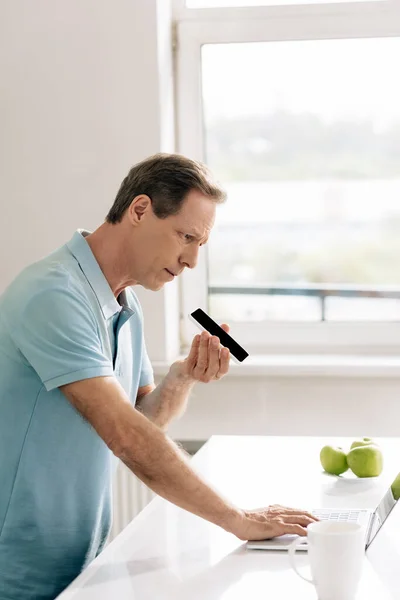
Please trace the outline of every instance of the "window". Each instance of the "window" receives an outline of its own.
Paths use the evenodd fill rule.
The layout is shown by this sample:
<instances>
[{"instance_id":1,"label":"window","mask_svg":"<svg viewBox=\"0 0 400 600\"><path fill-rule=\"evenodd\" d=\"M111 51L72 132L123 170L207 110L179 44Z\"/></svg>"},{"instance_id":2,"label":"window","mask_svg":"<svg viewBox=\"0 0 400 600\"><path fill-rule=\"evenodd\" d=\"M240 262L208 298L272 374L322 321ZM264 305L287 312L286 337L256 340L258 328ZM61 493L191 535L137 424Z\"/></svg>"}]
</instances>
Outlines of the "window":
<instances>
[{"instance_id":1,"label":"window","mask_svg":"<svg viewBox=\"0 0 400 600\"><path fill-rule=\"evenodd\" d=\"M205 45L202 49L202 80L205 134L205 160L226 185L229 202L218 211L217 227L210 239L209 256L210 309L217 319L266 321L271 320L317 321L322 320L400 320L400 88L395 77L397 58L400 54L400 38L365 39ZM242 293L252 288L259 294Z\"/></svg>"},{"instance_id":2,"label":"window","mask_svg":"<svg viewBox=\"0 0 400 600\"><path fill-rule=\"evenodd\" d=\"M287 4L304 4L304 0L186 0L186 6L191 9L198 8L212 8L235 7L250 7ZM331 0L307 0L307 4L329 3ZM348 0L333 0L335 2L345 2ZM358 2L363 0L354 0ZM382 1L380 0L371 0L374 1Z\"/></svg>"},{"instance_id":3,"label":"window","mask_svg":"<svg viewBox=\"0 0 400 600\"><path fill-rule=\"evenodd\" d=\"M217 321L228 320L240 331L241 339L260 351L290 351L309 348L320 351L391 351L400 338L400 94L396 80L397 64L400 48L400 12L398 2L375 4L317 6L271 7L248 9L246 20L238 20L236 10L207 11L207 20L181 19L178 40L178 107L180 151L206 161L228 190L228 204L218 208L217 222L196 278L189 274L184 280L183 299L185 313L199 305L207 308Z\"/></svg>"}]
</instances>

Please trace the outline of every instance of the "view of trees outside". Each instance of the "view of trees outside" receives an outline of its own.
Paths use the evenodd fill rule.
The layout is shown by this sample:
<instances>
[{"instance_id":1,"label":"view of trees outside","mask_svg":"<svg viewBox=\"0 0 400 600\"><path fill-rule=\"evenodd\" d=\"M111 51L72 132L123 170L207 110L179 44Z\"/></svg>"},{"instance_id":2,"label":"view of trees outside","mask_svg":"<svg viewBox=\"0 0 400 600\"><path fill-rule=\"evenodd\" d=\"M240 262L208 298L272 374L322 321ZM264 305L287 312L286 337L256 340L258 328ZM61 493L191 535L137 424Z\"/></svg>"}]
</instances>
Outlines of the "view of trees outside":
<instances>
[{"instance_id":1,"label":"view of trees outside","mask_svg":"<svg viewBox=\"0 0 400 600\"><path fill-rule=\"evenodd\" d=\"M203 95L206 161L228 191L228 203L218 208L217 223L208 247L210 285L253 285L303 287L321 285L380 287L400 290L400 88L396 80L397 60L400 50L400 38L205 45L202 52ZM214 316L235 319L270 319L319 320L321 315L320 299L304 295L266 296L226 295L210 296L210 306ZM337 320L399 320L400 300L384 298L331 297L326 300L326 318Z\"/></svg>"}]
</instances>

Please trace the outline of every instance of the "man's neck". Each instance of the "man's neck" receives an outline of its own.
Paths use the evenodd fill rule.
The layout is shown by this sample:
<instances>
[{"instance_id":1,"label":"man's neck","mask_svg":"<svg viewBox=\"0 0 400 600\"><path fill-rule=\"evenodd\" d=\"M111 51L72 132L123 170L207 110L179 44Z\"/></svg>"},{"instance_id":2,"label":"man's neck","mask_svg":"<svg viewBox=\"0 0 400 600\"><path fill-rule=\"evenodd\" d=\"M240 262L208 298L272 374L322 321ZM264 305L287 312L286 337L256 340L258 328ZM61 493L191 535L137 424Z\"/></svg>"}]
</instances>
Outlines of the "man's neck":
<instances>
[{"instance_id":1,"label":"man's neck","mask_svg":"<svg viewBox=\"0 0 400 600\"><path fill-rule=\"evenodd\" d=\"M85 238L105 277L108 282L115 297L118 298L122 291L127 287L131 285L135 285L137 282L127 277L124 272L121 256L123 256L118 239L118 232L115 225L107 223L103 223L99 228Z\"/></svg>"}]
</instances>

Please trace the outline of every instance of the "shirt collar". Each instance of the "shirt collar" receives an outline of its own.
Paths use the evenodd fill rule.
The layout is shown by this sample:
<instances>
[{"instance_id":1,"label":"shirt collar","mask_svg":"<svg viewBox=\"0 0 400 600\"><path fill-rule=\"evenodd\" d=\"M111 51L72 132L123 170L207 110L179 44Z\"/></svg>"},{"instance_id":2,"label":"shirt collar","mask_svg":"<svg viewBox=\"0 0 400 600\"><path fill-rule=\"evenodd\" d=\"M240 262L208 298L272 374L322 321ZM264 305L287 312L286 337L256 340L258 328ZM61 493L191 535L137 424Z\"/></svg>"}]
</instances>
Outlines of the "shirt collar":
<instances>
[{"instance_id":1,"label":"shirt collar","mask_svg":"<svg viewBox=\"0 0 400 600\"><path fill-rule=\"evenodd\" d=\"M108 319L117 313L121 311L121 307L114 295L90 247L85 238L90 232L79 228L75 233L71 239L67 244L69 250L77 261L83 273L96 296L103 313L105 319Z\"/></svg>"}]
</instances>

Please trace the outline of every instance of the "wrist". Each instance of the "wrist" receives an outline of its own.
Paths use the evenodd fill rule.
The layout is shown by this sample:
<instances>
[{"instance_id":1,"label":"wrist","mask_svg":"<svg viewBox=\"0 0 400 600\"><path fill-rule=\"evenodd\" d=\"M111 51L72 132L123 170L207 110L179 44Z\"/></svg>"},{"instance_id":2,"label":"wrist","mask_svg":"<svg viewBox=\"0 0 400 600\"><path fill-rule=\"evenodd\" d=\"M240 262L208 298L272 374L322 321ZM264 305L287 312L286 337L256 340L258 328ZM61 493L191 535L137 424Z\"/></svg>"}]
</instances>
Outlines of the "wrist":
<instances>
[{"instance_id":1,"label":"wrist","mask_svg":"<svg viewBox=\"0 0 400 600\"><path fill-rule=\"evenodd\" d=\"M228 532L233 534L240 538L244 527L244 523L246 516L244 511L236 507L232 506L228 512L225 518L221 524L221 527Z\"/></svg>"},{"instance_id":2,"label":"wrist","mask_svg":"<svg viewBox=\"0 0 400 600\"><path fill-rule=\"evenodd\" d=\"M171 366L169 372L167 376L168 379L174 381L177 386L183 386L192 387L196 382L195 378L188 374L186 370L185 360L176 360Z\"/></svg>"}]
</instances>

